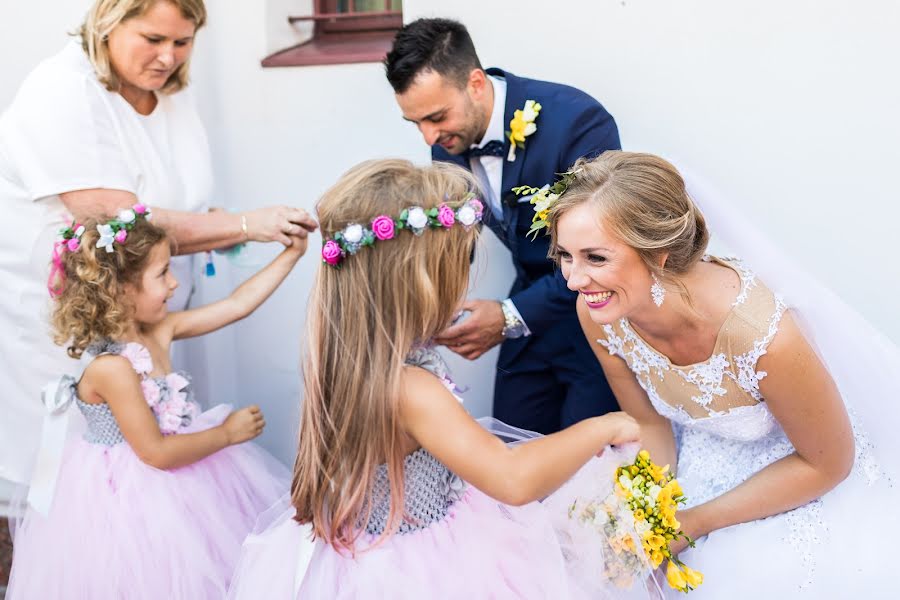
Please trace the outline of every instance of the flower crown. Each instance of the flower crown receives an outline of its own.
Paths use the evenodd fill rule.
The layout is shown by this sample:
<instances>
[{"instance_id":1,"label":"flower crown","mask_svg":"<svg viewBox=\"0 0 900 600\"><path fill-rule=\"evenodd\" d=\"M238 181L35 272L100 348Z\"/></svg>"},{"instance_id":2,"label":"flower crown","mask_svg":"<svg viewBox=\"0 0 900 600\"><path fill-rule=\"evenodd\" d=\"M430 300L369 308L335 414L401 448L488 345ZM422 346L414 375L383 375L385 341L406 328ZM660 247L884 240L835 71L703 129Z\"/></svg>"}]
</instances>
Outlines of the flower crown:
<instances>
[{"instance_id":1,"label":"flower crown","mask_svg":"<svg viewBox=\"0 0 900 600\"><path fill-rule=\"evenodd\" d=\"M146 205L139 203L128 209L122 209L115 218L96 226L97 230L100 235L95 247L104 247L107 253L113 253L113 243L124 244L129 231L133 229L136 221L139 217L149 221L151 217L151 211ZM60 296L65 276L65 272L62 262L62 256L67 252L77 252L81 246L80 239L85 230L85 226L73 220L72 224L59 231L60 239L54 243L52 258L51 272L48 281L48 289L52 297Z\"/></svg>"},{"instance_id":2,"label":"flower crown","mask_svg":"<svg viewBox=\"0 0 900 600\"><path fill-rule=\"evenodd\" d=\"M376 242L394 239L398 230L407 229L417 236L422 235L426 229L450 228L458 222L467 230L483 220L484 206L482 201L470 194L459 208L454 208L445 203L429 209L415 206L404 209L396 219L386 215L379 215L372 220L368 227L355 223L351 223L328 239L324 240L322 251L323 262L335 268L340 268L340 264L347 255L353 255L366 246L373 246Z\"/></svg>"},{"instance_id":3,"label":"flower crown","mask_svg":"<svg viewBox=\"0 0 900 600\"><path fill-rule=\"evenodd\" d=\"M526 235L532 235L532 240L536 239L538 231L549 227L548 217L550 210L575 179L581 168L561 173L559 179L551 185L546 185L541 188L522 186L511 188L516 195L532 195L530 202L534 207L534 214L531 227Z\"/></svg>"}]
</instances>

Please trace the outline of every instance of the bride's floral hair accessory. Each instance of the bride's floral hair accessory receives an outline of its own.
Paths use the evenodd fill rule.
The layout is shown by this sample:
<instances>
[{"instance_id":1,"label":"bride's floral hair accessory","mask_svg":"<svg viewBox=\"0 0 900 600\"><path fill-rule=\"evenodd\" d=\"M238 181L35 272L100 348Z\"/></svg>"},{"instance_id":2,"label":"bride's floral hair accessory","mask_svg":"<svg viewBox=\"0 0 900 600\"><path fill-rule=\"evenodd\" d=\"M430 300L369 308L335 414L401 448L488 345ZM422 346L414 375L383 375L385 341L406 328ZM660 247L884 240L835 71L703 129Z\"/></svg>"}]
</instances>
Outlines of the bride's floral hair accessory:
<instances>
[{"instance_id":1,"label":"bride's floral hair accessory","mask_svg":"<svg viewBox=\"0 0 900 600\"><path fill-rule=\"evenodd\" d=\"M551 185L547 184L540 188L532 187L527 185L511 188L516 195L531 195L530 203L534 206L534 214L531 227L526 235L532 235L532 240L536 238L538 231L549 227L548 217L550 210L575 179L581 168L577 168L560 174L560 178Z\"/></svg>"},{"instance_id":2,"label":"bride's floral hair accessory","mask_svg":"<svg viewBox=\"0 0 900 600\"><path fill-rule=\"evenodd\" d=\"M467 230L483 220L484 205L480 199L470 194L459 207L453 208L447 203L428 209L418 206L414 206L404 209L397 218L386 215L378 215L367 226L357 223L351 223L331 237L324 240L322 251L323 262L335 268L340 268L341 263L347 255L354 255L363 247L375 245L376 242L394 239L399 231L405 229L417 236L421 235L428 229L446 229L460 223Z\"/></svg>"},{"instance_id":3,"label":"bride's floral hair accessory","mask_svg":"<svg viewBox=\"0 0 900 600\"><path fill-rule=\"evenodd\" d=\"M65 270L63 264L63 255L67 252L77 252L81 246L81 238L85 231L85 226L73 220L72 224L58 231L60 238L54 244L51 260L51 270L48 280L48 289L52 297L56 297L60 295L65 276ZM104 247L107 253L113 253L113 243L123 244L138 218L151 219L151 211L146 205L139 203L127 209L122 209L115 218L96 226L99 236L96 244L97 248Z\"/></svg>"}]
</instances>

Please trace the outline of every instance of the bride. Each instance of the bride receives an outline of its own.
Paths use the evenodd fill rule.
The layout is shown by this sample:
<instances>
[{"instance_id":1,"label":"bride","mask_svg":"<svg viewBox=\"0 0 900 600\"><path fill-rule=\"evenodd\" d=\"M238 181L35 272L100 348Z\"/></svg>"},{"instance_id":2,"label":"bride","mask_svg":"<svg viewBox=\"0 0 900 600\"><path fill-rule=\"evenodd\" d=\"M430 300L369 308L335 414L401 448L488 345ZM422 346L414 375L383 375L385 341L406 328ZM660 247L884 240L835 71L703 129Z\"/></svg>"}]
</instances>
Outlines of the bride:
<instances>
[{"instance_id":1,"label":"bride","mask_svg":"<svg viewBox=\"0 0 900 600\"><path fill-rule=\"evenodd\" d=\"M643 445L658 464L671 463L688 498L688 508L677 513L683 530L698 542L680 557L705 575L705 582L692 596L699 598L806 598L889 597L890 539L897 527L897 490L891 487L889 459L896 457L899 351L833 296L760 240L726 207L717 207L715 196L703 199L706 219L687 191L682 176L671 164L653 155L611 151L576 164L568 187L545 217L552 236L551 248L571 289L580 292L576 311L621 407L641 423ZM709 224L749 261L705 256L710 235Z\"/></svg>"}]
</instances>

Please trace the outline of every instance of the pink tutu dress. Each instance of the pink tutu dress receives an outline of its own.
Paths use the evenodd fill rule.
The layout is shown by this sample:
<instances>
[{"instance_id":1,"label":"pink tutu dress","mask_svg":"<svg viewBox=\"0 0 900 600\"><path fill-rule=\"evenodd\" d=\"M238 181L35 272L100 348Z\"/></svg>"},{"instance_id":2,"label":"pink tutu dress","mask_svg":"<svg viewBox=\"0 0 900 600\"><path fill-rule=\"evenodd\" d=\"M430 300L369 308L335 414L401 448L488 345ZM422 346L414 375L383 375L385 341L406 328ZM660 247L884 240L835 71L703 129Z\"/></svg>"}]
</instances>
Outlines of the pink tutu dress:
<instances>
[{"instance_id":1,"label":"pink tutu dress","mask_svg":"<svg viewBox=\"0 0 900 600\"><path fill-rule=\"evenodd\" d=\"M404 464L405 516L397 532L378 545L368 548L386 528L389 509L389 487L386 465L378 466L374 476L373 507L355 556L340 552L322 540L310 540L310 527L293 521L295 512L287 495L262 516L254 531L246 540L228 597L233 600L253 600L258 598L347 600L352 599L518 599L627 598L641 599L651 597L646 587L636 584L632 590L618 589L604 579L601 563L583 570L583 555L566 531L570 522L565 501L534 503L516 507L497 502L455 475L424 448L407 455ZM419 351L413 362L449 382L438 354ZM602 472L596 483L612 485L611 466L597 462L586 475L589 479Z\"/></svg>"},{"instance_id":2,"label":"pink tutu dress","mask_svg":"<svg viewBox=\"0 0 900 600\"><path fill-rule=\"evenodd\" d=\"M13 566L6 600L109 599L221 600L225 594L244 539L261 513L279 498L289 486L289 473L279 462L253 443L231 446L193 464L173 470L160 470L143 463L125 440L107 404L87 404L78 399L74 379L69 378L70 396L88 421L85 435L68 440L48 515L29 508L16 531ZM149 377L152 367L149 351L137 344L106 343L89 348L90 355L119 354L127 357L142 380L142 390L164 433L176 435L204 430L220 424L231 410L223 404L201 414L194 400L186 375L172 372L164 377Z\"/></svg>"}]
</instances>

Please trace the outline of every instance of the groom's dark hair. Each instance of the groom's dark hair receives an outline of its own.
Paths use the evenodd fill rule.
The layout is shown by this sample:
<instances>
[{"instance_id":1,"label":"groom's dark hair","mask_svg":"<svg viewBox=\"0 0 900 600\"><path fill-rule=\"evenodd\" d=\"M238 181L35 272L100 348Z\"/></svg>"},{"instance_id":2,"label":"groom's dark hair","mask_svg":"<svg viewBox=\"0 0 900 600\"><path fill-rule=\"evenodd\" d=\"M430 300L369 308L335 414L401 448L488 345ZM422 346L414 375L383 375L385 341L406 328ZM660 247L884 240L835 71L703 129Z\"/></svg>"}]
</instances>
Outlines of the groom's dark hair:
<instances>
[{"instance_id":1,"label":"groom's dark hair","mask_svg":"<svg viewBox=\"0 0 900 600\"><path fill-rule=\"evenodd\" d=\"M472 70L482 68L471 38L466 28L463 24L453 20L440 18L417 19L406 25L396 34L391 51L387 55L384 62L387 79L397 94L404 93L420 73L431 70L452 81L460 87L464 87Z\"/></svg>"}]
</instances>

